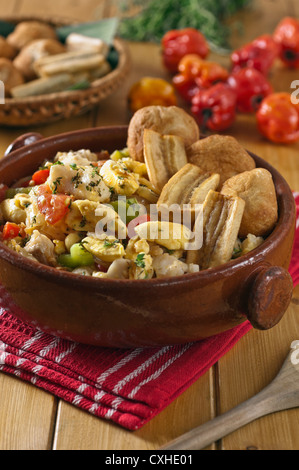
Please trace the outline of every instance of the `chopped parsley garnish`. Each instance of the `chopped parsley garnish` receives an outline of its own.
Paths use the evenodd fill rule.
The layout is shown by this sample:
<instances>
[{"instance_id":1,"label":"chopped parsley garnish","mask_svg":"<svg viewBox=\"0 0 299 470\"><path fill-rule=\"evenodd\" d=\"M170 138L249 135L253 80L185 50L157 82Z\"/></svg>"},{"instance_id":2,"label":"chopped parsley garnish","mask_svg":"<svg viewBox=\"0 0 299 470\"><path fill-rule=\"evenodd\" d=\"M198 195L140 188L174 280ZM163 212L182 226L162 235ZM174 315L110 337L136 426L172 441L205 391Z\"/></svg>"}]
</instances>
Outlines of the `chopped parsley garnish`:
<instances>
[{"instance_id":1,"label":"chopped parsley garnish","mask_svg":"<svg viewBox=\"0 0 299 470\"><path fill-rule=\"evenodd\" d=\"M58 161L52 164L52 166L64 166L64 163L58 160Z\"/></svg>"},{"instance_id":2,"label":"chopped parsley garnish","mask_svg":"<svg viewBox=\"0 0 299 470\"><path fill-rule=\"evenodd\" d=\"M24 239L22 239L21 243L21 247L22 247L24 248L30 240L31 238L31 236L29 236L25 237Z\"/></svg>"},{"instance_id":3,"label":"chopped parsley garnish","mask_svg":"<svg viewBox=\"0 0 299 470\"><path fill-rule=\"evenodd\" d=\"M120 243L120 241L119 240L115 240L111 242L109 240L105 240L104 245L105 248L115 248L118 243Z\"/></svg>"},{"instance_id":4,"label":"chopped parsley garnish","mask_svg":"<svg viewBox=\"0 0 299 470\"><path fill-rule=\"evenodd\" d=\"M77 164L70 164L70 168L74 170L75 171L80 169L78 167Z\"/></svg>"},{"instance_id":5,"label":"chopped parsley garnish","mask_svg":"<svg viewBox=\"0 0 299 470\"><path fill-rule=\"evenodd\" d=\"M145 268L145 262L144 257L145 259L145 254L143 253L139 254L138 254L135 261L136 266L143 269Z\"/></svg>"},{"instance_id":6,"label":"chopped parsley garnish","mask_svg":"<svg viewBox=\"0 0 299 470\"><path fill-rule=\"evenodd\" d=\"M92 189L99 185L100 181L94 182L93 181L89 183L90 184L86 186L86 190L88 191L92 191Z\"/></svg>"},{"instance_id":7,"label":"chopped parsley garnish","mask_svg":"<svg viewBox=\"0 0 299 470\"><path fill-rule=\"evenodd\" d=\"M84 215L81 221L79 226L81 227L79 228L84 228L86 226L87 220L85 216Z\"/></svg>"},{"instance_id":8,"label":"chopped parsley garnish","mask_svg":"<svg viewBox=\"0 0 299 470\"><path fill-rule=\"evenodd\" d=\"M60 177L56 179L53 183L54 189L52 189L53 194L56 194L61 183L62 177Z\"/></svg>"},{"instance_id":9,"label":"chopped parsley garnish","mask_svg":"<svg viewBox=\"0 0 299 470\"><path fill-rule=\"evenodd\" d=\"M98 177L102 178L99 172L99 169L98 168L94 168L91 175L93 179L94 178L96 177L94 176L100 176ZM93 166L92 164L91 166Z\"/></svg>"},{"instance_id":10,"label":"chopped parsley garnish","mask_svg":"<svg viewBox=\"0 0 299 470\"><path fill-rule=\"evenodd\" d=\"M82 182L81 177L80 179L80 175L78 172L72 179L72 183L74 183L75 188L79 188L78 187Z\"/></svg>"}]
</instances>

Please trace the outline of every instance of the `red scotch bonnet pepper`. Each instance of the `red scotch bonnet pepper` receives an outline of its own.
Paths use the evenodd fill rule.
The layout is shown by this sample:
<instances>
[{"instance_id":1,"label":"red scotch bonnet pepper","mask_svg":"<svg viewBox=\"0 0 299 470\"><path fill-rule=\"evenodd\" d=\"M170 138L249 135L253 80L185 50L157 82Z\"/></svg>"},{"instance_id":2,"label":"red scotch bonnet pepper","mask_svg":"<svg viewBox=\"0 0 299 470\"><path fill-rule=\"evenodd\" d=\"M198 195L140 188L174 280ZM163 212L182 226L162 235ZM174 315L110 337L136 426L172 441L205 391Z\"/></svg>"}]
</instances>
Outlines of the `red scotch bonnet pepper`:
<instances>
[{"instance_id":1,"label":"red scotch bonnet pepper","mask_svg":"<svg viewBox=\"0 0 299 470\"><path fill-rule=\"evenodd\" d=\"M273 93L273 88L269 81L262 73L255 69L246 67L232 74L228 79L228 83L235 92L237 97L237 108L240 113L253 113L257 111L260 104L265 97Z\"/></svg>"},{"instance_id":2,"label":"red scotch bonnet pepper","mask_svg":"<svg viewBox=\"0 0 299 470\"><path fill-rule=\"evenodd\" d=\"M280 48L270 35L262 35L251 42L233 52L231 58L233 69L234 72L246 67L255 68L267 76L275 61L279 56Z\"/></svg>"},{"instance_id":3,"label":"red scotch bonnet pepper","mask_svg":"<svg viewBox=\"0 0 299 470\"><path fill-rule=\"evenodd\" d=\"M218 83L210 88L199 91L193 98L191 111L196 118L203 131L207 128L213 131L222 131L230 127L234 122L236 118L236 106L237 100L235 92L225 83Z\"/></svg>"},{"instance_id":4,"label":"red scotch bonnet pepper","mask_svg":"<svg viewBox=\"0 0 299 470\"><path fill-rule=\"evenodd\" d=\"M206 58L209 52L209 46L204 36L197 30L193 28L186 28L179 30L171 30L165 34L161 41L162 47L163 61L165 66L170 72L175 73L178 71L178 66L181 59L188 54L196 54L202 58Z\"/></svg>"},{"instance_id":5,"label":"red scotch bonnet pepper","mask_svg":"<svg viewBox=\"0 0 299 470\"><path fill-rule=\"evenodd\" d=\"M273 37L275 41L278 45L280 49L280 57L283 63L292 68L299 68L299 22L296 18L286 17L280 22L275 31Z\"/></svg>"}]
</instances>

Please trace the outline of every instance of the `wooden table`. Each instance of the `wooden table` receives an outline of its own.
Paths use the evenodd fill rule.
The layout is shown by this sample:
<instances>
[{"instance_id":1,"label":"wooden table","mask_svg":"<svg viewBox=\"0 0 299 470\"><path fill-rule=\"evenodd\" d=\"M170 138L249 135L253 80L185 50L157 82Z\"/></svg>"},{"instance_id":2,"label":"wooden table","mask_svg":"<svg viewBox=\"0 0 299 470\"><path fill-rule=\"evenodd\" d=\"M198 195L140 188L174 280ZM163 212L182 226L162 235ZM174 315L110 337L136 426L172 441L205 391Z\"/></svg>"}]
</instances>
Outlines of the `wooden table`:
<instances>
[{"instance_id":1,"label":"wooden table","mask_svg":"<svg viewBox=\"0 0 299 470\"><path fill-rule=\"evenodd\" d=\"M105 421L94 417L14 377L0 373L0 450L155 450L174 438L228 410L257 393L273 379L282 364L292 342L299 339L299 287L294 290L293 300L282 322L273 330L266 332L252 331L226 356L164 411L138 432L131 433ZM169 78L161 65L159 46L150 44L130 44L133 61L133 70L124 86L111 97L102 102L98 108L83 116L38 128L43 135L48 136L72 130L96 126L129 123L126 98L130 85L143 76L155 76ZM295 409L266 417L247 426L213 445L211 449L226 450L262 449L269 450L299 450L299 410ZM280 171L293 189L299 190L299 145L287 146L273 145L263 140L257 132L254 117L240 116L230 133L239 139L242 144L268 161ZM92 0L52 0L46 3L35 0L13 0L0 4L0 14L57 14L58 10L63 16L83 20L88 20L114 14L110 1ZM299 9L297 0L281 2L266 0L257 0L250 12L238 14L238 18L244 26L244 35L239 37L235 33L234 44L238 45L262 33L271 32L282 16L299 14ZM291 81L299 78L299 71L290 72L277 65L271 78L276 90L290 90ZM20 129L8 129L0 128L0 152L1 156L10 142L21 133ZM226 64L227 58L218 58Z\"/></svg>"}]
</instances>

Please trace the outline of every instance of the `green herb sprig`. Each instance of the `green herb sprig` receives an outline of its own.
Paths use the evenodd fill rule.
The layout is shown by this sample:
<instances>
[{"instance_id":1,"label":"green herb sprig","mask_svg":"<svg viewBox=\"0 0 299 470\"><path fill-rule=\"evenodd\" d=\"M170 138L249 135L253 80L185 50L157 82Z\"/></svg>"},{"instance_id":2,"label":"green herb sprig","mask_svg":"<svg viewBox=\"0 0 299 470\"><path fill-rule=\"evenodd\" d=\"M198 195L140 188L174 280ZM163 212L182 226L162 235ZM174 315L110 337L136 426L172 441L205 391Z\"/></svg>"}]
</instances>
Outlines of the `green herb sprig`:
<instances>
[{"instance_id":1,"label":"green herb sprig","mask_svg":"<svg viewBox=\"0 0 299 470\"><path fill-rule=\"evenodd\" d=\"M142 269L146 268L145 267L145 254L143 253L139 254L138 255L136 258L135 262L136 266Z\"/></svg>"},{"instance_id":2,"label":"green herb sprig","mask_svg":"<svg viewBox=\"0 0 299 470\"><path fill-rule=\"evenodd\" d=\"M201 31L214 49L218 50L225 49L229 49L230 28L225 25L225 20L229 18L237 11L247 6L253 0L152 0L145 2L140 2L140 0L133 0L130 2L120 1L121 8L124 12L133 5L141 5L145 6L140 13L133 17L124 18L121 22L119 28L119 35L126 39L141 41L147 41L160 42L165 33L173 29L180 29L188 27L192 27Z\"/></svg>"}]
</instances>

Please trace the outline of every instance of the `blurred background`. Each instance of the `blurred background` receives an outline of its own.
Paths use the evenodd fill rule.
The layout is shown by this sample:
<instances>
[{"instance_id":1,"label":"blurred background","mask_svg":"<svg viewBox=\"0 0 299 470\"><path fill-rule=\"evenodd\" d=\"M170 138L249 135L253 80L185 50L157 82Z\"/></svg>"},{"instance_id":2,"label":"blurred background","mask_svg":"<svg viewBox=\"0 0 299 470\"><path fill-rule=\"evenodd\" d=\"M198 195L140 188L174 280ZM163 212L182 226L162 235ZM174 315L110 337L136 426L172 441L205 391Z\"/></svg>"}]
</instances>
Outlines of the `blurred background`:
<instances>
[{"instance_id":1,"label":"blurred background","mask_svg":"<svg viewBox=\"0 0 299 470\"><path fill-rule=\"evenodd\" d=\"M213 14L224 14L232 36L233 46L235 45L235 41L240 42L240 36L244 36L244 41L260 34L272 32L279 19L286 15L299 16L299 2L295 0L203 0L195 2L191 0L180 0L179 4L186 4L187 9L193 4L202 4L202 10L211 11L212 15L205 15L203 23L209 25L213 20ZM151 0L54 0L41 2L37 0L12 0L6 3L2 0L0 4L0 16L16 14L21 15L36 15L57 17L65 17L79 21L90 21L112 16L128 17L137 13L143 8L147 6ZM160 2L162 11L165 4L175 5L176 1L164 0ZM169 16L174 15L174 10L168 14L166 19L171 23ZM148 30L152 29L152 22L148 22ZM159 10L152 20L156 21ZM230 15L235 10L239 10L236 14ZM244 5L248 6L243 10Z\"/></svg>"}]
</instances>

